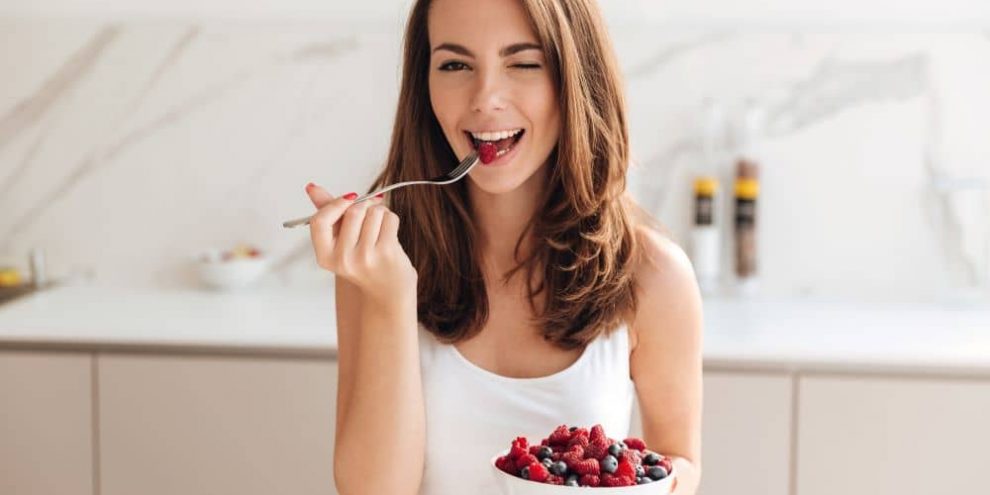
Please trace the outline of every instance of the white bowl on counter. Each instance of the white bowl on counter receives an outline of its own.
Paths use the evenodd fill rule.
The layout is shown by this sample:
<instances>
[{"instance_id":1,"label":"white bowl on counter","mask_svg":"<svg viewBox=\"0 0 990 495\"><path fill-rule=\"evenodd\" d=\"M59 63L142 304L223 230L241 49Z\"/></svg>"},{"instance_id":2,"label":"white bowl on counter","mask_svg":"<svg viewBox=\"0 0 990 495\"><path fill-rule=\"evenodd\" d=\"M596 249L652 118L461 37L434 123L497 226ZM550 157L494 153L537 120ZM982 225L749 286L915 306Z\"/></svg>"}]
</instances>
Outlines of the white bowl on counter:
<instances>
[{"instance_id":1,"label":"white bowl on counter","mask_svg":"<svg viewBox=\"0 0 990 495\"><path fill-rule=\"evenodd\" d=\"M269 269L271 261L267 256L249 257L239 257L226 260L222 260L222 250L216 249L207 249L194 256L195 269L201 283L208 288L223 291L230 291L242 289L250 286Z\"/></svg>"}]
</instances>

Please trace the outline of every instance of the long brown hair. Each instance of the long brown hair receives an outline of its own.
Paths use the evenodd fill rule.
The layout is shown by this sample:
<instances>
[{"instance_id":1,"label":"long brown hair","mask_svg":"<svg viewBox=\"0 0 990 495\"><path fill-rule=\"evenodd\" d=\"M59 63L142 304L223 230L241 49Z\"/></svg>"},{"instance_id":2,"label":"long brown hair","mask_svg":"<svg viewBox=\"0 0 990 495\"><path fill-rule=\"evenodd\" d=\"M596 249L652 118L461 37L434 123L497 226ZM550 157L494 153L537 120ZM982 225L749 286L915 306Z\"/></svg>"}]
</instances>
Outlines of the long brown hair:
<instances>
[{"instance_id":1,"label":"long brown hair","mask_svg":"<svg viewBox=\"0 0 990 495\"><path fill-rule=\"evenodd\" d=\"M634 288L633 263L636 244L630 213L644 214L625 193L629 151L624 93L616 59L601 16L593 0L521 0L541 44L558 91L562 132L550 158L546 187L535 214L515 245L516 266L503 275L505 283L519 270L525 269L527 291L536 326L541 327L545 339L566 350L582 346L603 332L613 331L636 310L637 300ZM478 228L468 205L466 181L442 187L408 187L391 192L385 203L400 216L399 240L418 272L418 317L423 326L445 343L453 343L479 334L488 317L488 299L477 248ZM402 81L386 166L368 191L393 182L439 176L455 167L457 160L432 110L428 85L430 54L427 22L430 0L418 0L411 9L404 37ZM535 247L520 261L520 247L528 234L533 236ZM547 290L543 311L537 311L536 297ZM543 277L533 276L539 269Z\"/></svg>"}]
</instances>

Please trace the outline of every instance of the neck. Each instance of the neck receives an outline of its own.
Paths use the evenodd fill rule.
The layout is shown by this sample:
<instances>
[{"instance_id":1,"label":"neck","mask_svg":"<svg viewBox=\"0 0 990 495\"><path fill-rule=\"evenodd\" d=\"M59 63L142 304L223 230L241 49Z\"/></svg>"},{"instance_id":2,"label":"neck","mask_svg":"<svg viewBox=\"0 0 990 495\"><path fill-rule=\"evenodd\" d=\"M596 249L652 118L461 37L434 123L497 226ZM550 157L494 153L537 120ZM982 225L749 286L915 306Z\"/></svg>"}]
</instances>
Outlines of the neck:
<instances>
[{"instance_id":1,"label":"neck","mask_svg":"<svg viewBox=\"0 0 990 495\"><path fill-rule=\"evenodd\" d=\"M514 190L504 193L494 194L483 191L471 182L468 188L468 195L473 216L478 227L482 269L490 269L499 276L516 265L518 261L525 258L532 246L532 236L529 232L520 247L519 260L514 255L515 245L535 212L546 182L546 172L548 168L544 165L525 182Z\"/></svg>"}]
</instances>

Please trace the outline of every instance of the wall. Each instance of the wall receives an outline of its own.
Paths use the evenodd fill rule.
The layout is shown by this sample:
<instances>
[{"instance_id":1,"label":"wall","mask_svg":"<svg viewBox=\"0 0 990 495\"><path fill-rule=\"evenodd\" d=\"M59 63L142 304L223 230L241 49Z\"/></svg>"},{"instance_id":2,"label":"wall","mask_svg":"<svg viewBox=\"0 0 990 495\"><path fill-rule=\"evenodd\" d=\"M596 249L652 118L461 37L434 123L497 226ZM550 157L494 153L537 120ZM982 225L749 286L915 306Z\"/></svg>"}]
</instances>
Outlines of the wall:
<instances>
[{"instance_id":1,"label":"wall","mask_svg":"<svg viewBox=\"0 0 990 495\"><path fill-rule=\"evenodd\" d=\"M306 229L283 230L280 222L312 211L302 187L311 180L338 192L364 189L384 157L395 110L404 1L336 2L100 2L17 0L0 8L0 207L0 252L21 259L35 245L47 251L52 276L92 269L97 284L178 287L196 283L188 259L199 248L252 242L278 257L277 268L263 284L291 284L328 278L315 264ZM881 300L926 300L941 297L947 281L987 269L974 260L986 244L986 202L942 201L935 190L940 176L990 178L990 148L983 121L990 108L990 10L985 2L958 0L943 2L733 2L603 3L626 79L635 165L629 184L636 197L665 223L685 248L690 217L690 179L700 162L696 129L702 101L714 97L732 110L755 97L769 112L758 151L764 170L760 214L761 291L766 295ZM728 185L728 156L719 162Z\"/></svg>"}]
</instances>

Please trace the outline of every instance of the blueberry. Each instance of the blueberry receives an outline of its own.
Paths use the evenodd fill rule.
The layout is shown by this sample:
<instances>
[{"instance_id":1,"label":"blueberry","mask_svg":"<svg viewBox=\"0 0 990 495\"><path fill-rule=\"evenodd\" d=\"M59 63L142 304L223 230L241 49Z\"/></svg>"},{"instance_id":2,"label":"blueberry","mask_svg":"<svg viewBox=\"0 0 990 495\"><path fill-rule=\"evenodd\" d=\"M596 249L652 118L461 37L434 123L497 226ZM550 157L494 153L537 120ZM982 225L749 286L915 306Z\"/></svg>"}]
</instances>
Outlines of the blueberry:
<instances>
[{"instance_id":1,"label":"blueberry","mask_svg":"<svg viewBox=\"0 0 990 495\"><path fill-rule=\"evenodd\" d=\"M530 479L530 473L529 466L525 466L521 471L521 476L525 479Z\"/></svg>"},{"instance_id":2,"label":"blueberry","mask_svg":"<svg viewBox=\"0 0 990 495\"><path fill-rule=\"evenodd\" d=\"M569 476L568 477L565 482L565 486L579 486L579 479L577 475L573 474Z\"/></svg>"},{"instance_id":3,"label":"blueberry","mask_svg":"<svg viewBox=\"0 0 990 495\"><path fill-rule=\"evenodd\" d=\"M638 477L643 477L647 474L645 474L645 469L640 465L636 465L635 468L635 475Z\"/></svg>"},{"instance_id":4,"label":"blueberry","mask_svg":"<svg viewBox=\"0 0 990 495\"><path fill-rule=\"evenodd\" d=\"M566 463L563 461L558 461L549 466L550 472L556 475L562 476L566 473L568 468Z\"/></svg>"},{"instance_id":5,"label":"blueberry","mask_svg":"<svg viewBox=\"0 0 990 495\"><path fill-rule=\"evenodd\" d=\"M569 429L570 432L572 432L576 430L577 428L577 426L571 426Z\"/></svg>"},{"instance_id":6,"label":"blueberry","mask_svg":"<svg viewBox=\"0 0 990 495\"><path fill-rule=\"evenodd\" d=\"M636 481L637 481L637 484L646 484L651 482L652 481L650 478L646 477L638 477Z\"/></svg>"},{"instance_id":7,"label":"blueberry","mask_svg":"<svg viewBox=\"0 0 990 495\"><path fill-rule=\"evenodd\" d=\"M549 469L554 463L552 459L548 458L547 458L540 461L545 467Z\"/></svg>"},{"instance_id":8,"label":"blueberry","mask_svg":"<svg viewBox=\"0 0 990 495\"><path fill-rule=\"evenodd\" d=\"M654 465L658 463L660 459L659 455L655 453L648 453L643 459L643 463L650 466Z\"/></svg>"},{"instance_id":9,"label":"blueberry","mask_svg":"<svg viewBox=\"0 0 990 495\"><path fill-rule=\"evenodd\" d=\"M543 460L551 457L553 453L552 449L548 446L541 446L536 456L538 460Z\"/></svg>"},{"instance_id":10,"label":"blueberry","mask_svg":"<svg viewBox=\"0 0 990 495\"><path fill-rule=\"evenodd\" d=\"M625 441L619 441L618 444L619 444L621 449L625 450L629 448L628 447L624 442Z\"/></svg>"},{"instance_id":11,"label":"blueberry","mask_svg":"<svg viewBox=\"0 0 990 495\"><path fill-rule=\"evenodd\" d=\"M613 444L608 447L608 453L614 457L618 457L622 449L619 444L615 443L617 444Z\"/></svg>"},{"instance_id":12,"label":"blueberry","mask_svg":"<svg viewBox=\"0 0 990 495\"><path fill-rule=\"evenodd\" d=\"M649 468L647 472L648 476L653 480L662 480L668 476L666 469L661 466L654 466Z\"/></svg>"},{"instance_id":13,"label":"blueberry","mask_svg":"<svg viewBox=\"0 0 990 495\"><path fill-rule=\"evenodd\" d=\"M611 455L607 455L601 462L601 469L606 472L610 473L614 473L618 466L618 461L615 457Z\"/></svg>"}]
</instances>

